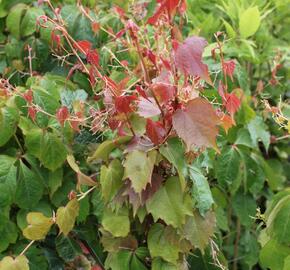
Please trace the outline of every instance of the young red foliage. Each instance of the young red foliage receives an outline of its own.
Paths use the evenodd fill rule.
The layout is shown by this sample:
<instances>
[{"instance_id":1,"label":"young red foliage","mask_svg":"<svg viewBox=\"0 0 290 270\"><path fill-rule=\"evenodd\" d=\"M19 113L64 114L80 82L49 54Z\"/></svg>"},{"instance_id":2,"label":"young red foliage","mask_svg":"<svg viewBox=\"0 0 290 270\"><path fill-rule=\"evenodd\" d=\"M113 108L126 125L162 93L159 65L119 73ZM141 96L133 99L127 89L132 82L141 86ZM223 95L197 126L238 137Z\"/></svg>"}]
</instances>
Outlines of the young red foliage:
<instances>
[{"instance_id":1,"label":"young red foliage","mask_svg":"<svg viewBox=\"0 0 290 270\"><path fill-rule=\"evenodd\" d=\"M28 90L23 93L23 97L26 101L29 105L30 104L33 102L33 91L30 89Z\"/></svg>"},{"instance_id":2,"label":"young red foliage","mask_svg":"<svg viewBox=\"0 0 290 270\"><path fill-rule=\"evenodd\" d=\"M164 127L161 122L157 121L157 122L152 121L151 119L147 119L146 128L146 133L147 135L154 144L156 145L160 144L163 140L166 134L166 131Z\"/></svg>"},{"instance_id":3,"label":"young red foliage","mask_svg":"<svg viewBox=\"0 0 290 270\"><path fill-rule=\"evenodd\" d=\"M236 65L234 60L228 60L230 61L225 61L223 64L223 71L226 75L230 77L233 82L233 76L235 68Z\"/></svg>"},{"instance_id":4,"label":"young red foliage","mask_svg":"<svg viewBox=\"0 0 290 270\"><path fill-rule=\"evenodd\" d=\"M132 102L138 98L135 96L119 96L115 98L115 107L117 112L120 113L128 113L133 111L132 106Z\"/></svg>"},{"instance_id":5,"label":"young red foliage","mask_svg":"<svg viewBox=\"0 0 290 270\"><path fill-rule=\"evenodd\" d=\"M187 75L198 76L205 80L210 84L213 84L209 76L208 69L207 65L202 62L202 55L204 48L207 44L207 41L201 37L193 36L187 38L183 43L179 45L175 52L175 63L178 69L183 73Z\"/></svg>"},{"instance_id":6,"label":"young red foliage","mask_svg":"<svg viewBox=\"0 0 290 270\"><path fill-rule=\"evenodd\" d=\"M91 42L90 42L86 40L80 40L82 41L77 41L75 45L74 43L74 47L82 53L86 54L91 50L92 46Z\"/></svg>"},{"instance_id":7,"label":"young red foliage","mask_svg":"<svg viewBox=\"0 0 290 270\"><path fill-rule=\"evenodd\" d=\"M93 65L98 66L99 64L99 57L98 53L94 50L89 50L86 55L86 58L89 63Z\"/></svg>"},{"instance_id":8,"label":"young red foliage","mask_svg":"<svg viewBox=\"0 0 290 270\"><path fill-rule=\"evenodd\" d=\"M187 103L184 109L179 109L174 113L173 118L173 126L177 133L179 137L183 139L187 147L187 150L190 150L194 145L198 147L212 147L216 148L216 144L215 140L218 133L218 129L217 126L220 122L218 117L211 104L204 99L200 98L195 98Z\"/></svg>"},{"instance_id":9,"label":"young red foliage","mask_svg":"<svg viewBox=\"0 0 290 270\"><path fill-rule=\"evenodd\" d=\"M239 108L241 103L239 98L233 93L225 93L225 98L223 100L223 104L228 112L229 112L231 116L233 116Z\"/></svg>"},{"instance_id":10,"label":"young red foliage","mask_svg":"<svg viewBox=\"0 0 290 270\"><path fill-rule=\"evenodd\" d=\"M63 106L59 108L56 113L56 117L61 126L64 126L65 121L69 118L69 111L67 107L65 106Z\"/></svg>"}]
</instances>

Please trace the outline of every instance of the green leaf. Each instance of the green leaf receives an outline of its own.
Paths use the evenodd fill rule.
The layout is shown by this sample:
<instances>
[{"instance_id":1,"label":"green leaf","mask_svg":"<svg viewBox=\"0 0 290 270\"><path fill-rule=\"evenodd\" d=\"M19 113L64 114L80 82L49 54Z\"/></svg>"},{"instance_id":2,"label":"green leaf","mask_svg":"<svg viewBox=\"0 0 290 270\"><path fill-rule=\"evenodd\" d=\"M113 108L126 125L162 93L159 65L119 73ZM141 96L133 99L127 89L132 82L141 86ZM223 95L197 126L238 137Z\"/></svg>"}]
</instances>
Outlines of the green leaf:
<instances>
[{"instance_id":1,"label":"green leaf","mask_svg":"<svg viewBox=\"0 0 290 270\"><path fill-rule=\"evenodd\" d=\"M202 215L203 215L211 208L214 203L214 202L210 188L207 180L202 173L198 168L192 166L192 167L189 168L189 171L190 177L193 182L193 200L197 202L197 206L201 214Z\"/></svg>"},{"instance_id":2,"label":"green leaf","mask_svg":"<svg viewBox=\"0 0 290 270\"><path fill-rule=\"evenodd\" d=\"M61 187L63 178L63 168L60 168L54 171L50 171L48 176L48 180L49 194L51 198L55 192Z\"/></svg>"},{"instance_id":3,"label":"green leaf","mask_svg":"<svg viewBox=\"0 0 290 270\"><path fill-rule=\"evenodd\" d=\"M20 23L24 10L28 7L24 4L20 3L20 4L15 5L10 11L6 19L6 25L8 30L15 38L19 39L20 35Z\"/></svg>"},{"instance_id":4,"label":"green leaf","mask_svg":"<svg viewBox=\"0 0 290 270\"><path fill-rule=\"evenodd\" d=\"M242 225L249 227L253 224L255 220L254 219L256 212L256 208L257 206L255 201L252 196L248 195L249 194L244 194L240 192L236 194L233 198L232 205L234 211L238 217Z\"/></svg>"},{"instance_id":5,"label":"green leaf","mask_svg":"<svg viewBox=\"0 0 290 270\"><path fill-rule=\"evenodd\" d=\"M233 183L237 178L239 174L240 161L240 157L238 151L232 146L227 146L223 148L221 153L218 157L216 167L216 173L219 184L223 187L231 187Z\"/></svg>"},{"instance_id":6,"label":"green leaf","mask_svg":"<svg viewBox=\"0 0 290 270\"><path fill-rule=\"evenodd\" d=\"M128 215L128 211L126 208L122 208L117 211L119 212L114 212L108 208L106 208L103 215L102 221L102 225L106 231L110 232L113 236L118 237L126 237L128 234L130 230L130 221Z\"/></svg>"},{"instance_id":7,"label":"green leaf","mask_svg":"<svg viewBox=\"0 0 290 270\"><path fill-rule=\"evenodd\" d=\"M102 198L100 190L96 189L93 192L90 200L92 205L92 211L91 209L92 214L96 216L99 219L101 219L103 215L104 209L104 202Z\"/></svg>"},{"instance_id":8,"label":"green leaf","mask_svg":"<svg viewBox=\"0 0 290 270\"><path fill-rule=\"evenodd\" d=\"M45 167L53 171L59 168L63 164L66 159L67 153L66 147L59 137L55 134L50 132L46 132L41 129L33 129L26 134L25 143L27 148L30 153L38 158L42 163Z\"/></svg>"},{"instance_id":9,"label":"green leaf","mask_svg":"<svg viewBox=\"0 0 290 270\"><path fill-rule=\"evenodd\" d=\"M212 237L214 233L215 225L215 216L213 212L207 212L203 218L198 212L194 212L194 215L187 218L186 222L182 228L182 234L185 239L189 240L192 245L197 248L198 248L203 252L206 246L208 245L210 237Z\"/></svg>"},{"instance_id":10,"label":"green leaf","mask_svg":"<svg viewBox=\"0 0 290 270\"><path fill-rule=\"evenodd\" d=\"M1 129L0 138L0 146L1 146L5 145L14 134L16 130L19 119L18 109L11 107L5 107L0 109L0 131Z\"/></svg>"},{"instance_id":11,"label":"green leaf","mask_svg":"<svg viewBox=\"0 0 290 270\"><path fill-rule=\"evenodd\" d=\"M184 156L185 156L185 151L182 142L177 138L172 138L168 140L166 145L162 145L159 150L162 155L171 163L172 163L177 170L178 172L181 184L182 189L183 191L185 187L185 183L186 169L186 164Z\"/></svg>"},{"instance_id":12,"label":"green leaf","mask_svg":"<svg viewBox=\"0 0 290 270\"><path fill-rule=\"evenodd\" d=\"M61 94L61 101L62 105L67 107L68 109L72 109L75 101L83 101L83 102L87 99L88 95L83 89L78 89L74 91L70 90L62 90L60 96Z\"/></svg>"},{"instance_id":13,"label":"green leaf","mask_svg":"<svg viewBox=\"0 0 290 270\"><path fill-rule=\"evenodd\" d=\"M226 29L227 35L231 38L235 38L236 34L236 33L233 28L226 20L222 19Z\"/></svg>"},{"instance_id":14,"label":"green leaf","mask_svg":"<svg viewBox=\"0 0 290 270\"><path fill-rule=\"evenodd\" d=\"M100 174L100 181L102 193L103 199L104 197L105 202L108 202L112 200L115 195L116 195L122 184L122 180L124 172L123 166L122 165L119 159L114 159L109 165L108 167L104 165L101 167Z\"/></svg>"},{"instance_id":15,"label":"green leaf","mask_svg":"<svg viewBox=\"0 0 290 270\"><path fill-rule=\"evenodd\" d=\"M257 116L253 119L252 119L248 125L248 129L253 142L256 146L259 139L262 141L267 151L269 151L268 150L270 143L270 133L267 131L266 130L267 127L262 118L258 116Z\"/></svg>"},{"instance_id":16,"label":"green leaf","mask_svg":"<svg viewBox=\"0 0 290 270\"><path fill-rule=\"evenodd\" d=\"M32 170L27 167L21 160L18 169L18 180L16 190L15 199L16 205L17 203L20 208L28 209L37 205L43 194L44 189L44 185L42 181L38 175Z\"/></svg>"},{"instance_id":17,"label":"green leaf","mask_svg":"<svg viewBox=\"0 0 290 270\"><path fill-rule=\"evenodd\" d=\"M126 159L124 163L125 172L124 173L124 179L128 178L132 181L131 182L132 187L136 193L141 193L141 191L145 189L148 183L151 183L151 179L153 170L157 155L157 151L151 151L147 153L137 150L135 150L127 154Z\"/></svg>"},{"instance_id":18,"label":"green leaf","mask_svg":"<svg viewBox=\"0 0 290 270\"><path fill-rule=\"evenodd\" d=\"M82 253L81 249L79 245L76 241L71 238L61 235L61 236L56 239L56 250L59 255L65 262L69 262L74 260L76 257Z\"/></svg>"},{"instance_id":19,"label":"green leaf","mask_svg":"<svg viewBox=\"0 0 290 270\"><path fill-rule=\"evenodd\" d=\"M268 228L267 230L272 237L276 239L279 243L283 244L288 245L290 241L290 201L289 196L287 196L282 199L279 202L276 206L271 213L267 222L267 226Z\"/></svg>"},{"instance_id":20,"label":"green leaf","mask_svg":"<svg viewBox=\"0 0 290 270\"><path fill-rule=\"evenodd\" d=\"M9 221L8 222L5 226L0 232L0 253L6 250L9 246L9 245L13 243L13 244L16 243L18 236L17 226L13 222ZM1 267L0 269L2 270Z\"/></svg>"},{"instance_id":21,"label":"green leaf","mask_svg":"<svg viewBox=\"0 0 290 270\"><path fill-rule=\"evenodd\" d=\"M121 251L114 253L109 253L106 259L105 263L105 267L106 269L117 270L131 270L130 267L130 263L132 255L133 254L129 251L125 250L121 250Z\"/></svg>"},{"instance_id":22,"label":"green leaf","mask_svg":"<svg viewBox=\"0 0 290 270\"><path fill-rule=\"evenodd\" d=\"M284 266L283 270L287 270L290 269L290 255L286 257L284 261Z\"/></svg>"},{"instance_id":23,"label":"green leaf","mask_svg":"<svg viewBox=\"0 0 290 270\"><path fill-rule=\"evenodd\" d=\"M152 270L179 270L179 268L177 268L177 266L171 263L165 261L160 258L157 257L152 260Z\"/></svg>"},{"instance_id":24,"label":"green leaf","mask_svg":"<svg viewBox=\"0 0 290 270\"><path fill-rule=\"evenodd\" d=\"M178 260L180 248L179 247L179 238L175 230L170 226L165 226L159 223L156 223L151 227L149 232L147 241L148 243L148 247L151 257L155 258L156 257L160 257L164 259L166 261L176 264L177 260Z\"/></svg>"},{"instance_id":25,"label":"green leaf","mask_svg":"<svg viewBox=\"0 0 290 270\"><path fill-rule=\"evenodd\" d=\"M0 262L0 269L3 270L29 270L28 260L27 259L24 255L20 255L14 259L13 257L7 256L3 258Z\"/></svg>"},{"instance_id":26,"label":"green leaf","mask_svg":"<svg viewBox=\"0 0 290 270\"><path fill-rule=\"evenodd\" d=\"M182 192L181 188L180 183L176 177L171 177L166 181L165 185L160 188L146 203L147 212L151 213L155 221L162 219L166 224L171 225L176 228L180 226L185 223L185 219L186 215L191 215L191 202L187 200L187 199Z\"/></svg>"},{"instance_id":27,"label":"green leaf","mask_svg":"<svg viewBox=\"0 0 290 270\"><path fill-rule=\"evenodd\" d=\"M43 9L38 8L34 7L32 7L28 9L21 23L21 36L24 37L33 34L36 30L37 18L40 16L45 14L43 10Z\"/></svg>"},{"instance_id":28,"label":"green leaf","mask_svg":"<svg viewBox=\"0 0 290 270\"><path fill-rule=\"evenodd\" d=\"M14 158L4 155L0 155L0 207L5 207L3 206L9 205L13 202L15 193L16 183L17 173L17 169L14 165L16 158Z\"/></svg>"},{"instance_id":29,"label":"green leaf","mask_svg":"<svg viewBox=\"0 0 290 270\"><path fill-rule=\"evenodd\" d=\"M255 144L253 144L249 131L247 129L241 128L243 129L239 129L237 136L237 138L235 142L236 145L242 145L246 146L250 148L253 148Z\"/></svg>"},{"instance_id":30,"label":"green leaf","mask_svg":"<svg viewBox=\"0 0 290 270\"><path fill-rule=\"evenodd\" d=\"M104 161L108 160L109 155L113 150L119 146L119 145L124 144L131 140L131 137L129 136L122 136L124 137L120 137L114 140L107 140L100 144L94 154L87 159L88 162L97 161L101 160Z\"/></svg>"},{"instance_id":31,"label":"green leaf","mask_svg":"<svg viewBox=\"0 0 290 270\"><path fill-rule=\"evenodd\" d=\"M265 269L268 268L272 270L279 270L283 269L284 265L284 261L286 258L290 253L290 248L284 245L279 244L278 242L274 240L269 240L261 250L260 252L260 256L259 257L261 266L265 268Z\"/></svg>"},{"instance_id":32,"label":"green leaf","mask_svg":"<svg viewBox=\"0 0 290 270\"><path fill-rule=\"evenodd\" d=\"M72 199L74 200L69 201L67 205L64 207L59 207L56 214L56 224L59 226L60 232L67 236L69 232L73 229L76 219L79 213L79 203L77 199Z\"/></svg>"},{"instance_id":33,"label":"green leaf","mask_svg":"<svg viewBox=\"0 0 290 270\"><path fill-rule=\"evenodd\" d=\"M242 38L247 38L255 34L259 27L261 22L261 19L259 10L257 6L255 6L247 9L243 12L240 14L239 21L239 26L240 34Z\"/></svg>"},{"instance_id":34,"label":"green leaf","mask_svg":"<svg viewBox=\"0 0 290 270\"><path fill-rule=\"evenodd\" d=\"M38 212L32 212L28 213L27 218L28 227L27 227L23 230L23 234L27 239L34 240L40 240L45 238L51 227L53 223L53 222L52 218L49 218L43 215L42 213Z\"/></svg>"}]
</instances>

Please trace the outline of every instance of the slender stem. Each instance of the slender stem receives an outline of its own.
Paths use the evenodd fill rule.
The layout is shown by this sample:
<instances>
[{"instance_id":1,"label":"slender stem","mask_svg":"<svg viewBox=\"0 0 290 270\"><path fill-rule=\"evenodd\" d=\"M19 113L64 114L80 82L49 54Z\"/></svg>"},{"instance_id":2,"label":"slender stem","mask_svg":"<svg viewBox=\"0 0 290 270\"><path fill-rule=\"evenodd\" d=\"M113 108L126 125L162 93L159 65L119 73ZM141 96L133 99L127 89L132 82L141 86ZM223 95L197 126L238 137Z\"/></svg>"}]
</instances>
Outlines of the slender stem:
<instances>
[{"instance_id":1,"label":"slender stem","mask_svg":"<svg viewBox=\"0 0 290 270\"><path fill-rule=\"evenodd\" d=\"M24 249L20 254L19 256L20 256L24 255L26 251L30 248L35 241L36 240L32 240Z\"/></svg>"},{"instance_id":2,"label":"slender stem","mask_svg":"<svg viewBox=\"0 0 290 270\"><path fill-rule=\"evenodd\" d=\"M136 137L136 135L133 128L131 123L129 119L127 114L125 114L128 125L129 128L133 136Z\"/></svg>"},{"instance_id":3,"label":"slender stem","mask_svg":"<svg viewBox=\"0 0 290 270\"><path fill-rule=\"evenodd\" d=\"M234 253L233 266L233 270L237 270L238 268L238 246L240 238L241 228L241 226L239 218L238 218L236 223L237 231L235 242L234 249Z\"/></svg>"},{"instance_id":4,"label":"slender stem","mask_svg":"<svg viewBox=\"0 0 290 270\"><path fill-rule=\"evenodd\" d=\"M90 192L94 190L97 186L93 186L93 187L86 191L85 193L81 194L82 195L78 198L78 202L79 201L85 198Z\"/></svg>"},{"instance_id":5,"label":"slender stem","mask_svg":"<svg viewBox=\"0 0 290 270\"><path fill-rule=\"evenodd\" d=\"M19 140L18 139L17 135L15 133L14 135L15 141L16 141L22 153L26 153L25 152Z\"/></svg>"}]
</instances>

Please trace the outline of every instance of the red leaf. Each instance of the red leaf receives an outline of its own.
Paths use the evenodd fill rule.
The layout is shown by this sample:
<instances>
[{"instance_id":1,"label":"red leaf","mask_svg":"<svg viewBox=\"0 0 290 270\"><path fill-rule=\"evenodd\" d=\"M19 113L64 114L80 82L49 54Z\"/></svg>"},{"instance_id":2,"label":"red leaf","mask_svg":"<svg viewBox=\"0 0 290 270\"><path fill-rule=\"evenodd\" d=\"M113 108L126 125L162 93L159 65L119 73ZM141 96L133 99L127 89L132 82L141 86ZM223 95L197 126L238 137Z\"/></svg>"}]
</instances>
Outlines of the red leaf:
<instances>
[{"instance_id":1,"label":"red leaf","mask_svg":"<svg viewBox=\"0 0 290 270\"><path fill-rule=\"evenodd\" d=\"M88 50L86 57L88 62L93 65L98 66L99 64L99 57L98 53L94 50L90 50L89 52Z\"/></svg>"},{"instance_id":2,"label":"red leaf","mask_svg":"<svg viewBox=\"0 0 290 270\"><path fill-rule=\"evenodd\" d=\"M92 22L91 25L92 30L95 34L99 31L100 27L100 24L96 22Z\"/></svg>"},{"instance_id":3,"label":"red leaf","mask_svg":"<svg viewBox=\"0 0 290 270\"><path fill-rule=\"evenodd\" d=\"M211 104L204 99L200 98L195 98L187 103L184 109L178 109L173 115L173 126L177 133L179 137L183 139L187 147L187 151L191 149L193 145L200 147L212 147L216 148L216 144L215 140L218 133L218 129L217 126L220 122L218 117L215 112Z\"/></svg>"},{"instance_id":4,"label":"red leaf","mask_svg":"<svg viewBox=\"0 0 290 270\"><path fill-rule=\"evenodd\" d=\"M223 67L223 71L226 75L230 77L233 82L233 75L235 68L236 65L234 60L230 60L225 62L224 61Z\"/></svg>"},{"instance_id":5,"label":"red leaf","mask_svg":"<svg viewBox=\"0 0 290 270\"><path fill-rule=\"evenodd\" d=\"M226 108L227 111L233 116L239 108L240 106L240 99L233 93L227 93L226 92L224 101L223 103Z\"/></svg>"},{"instance_id":6,"label":"red leaf","mask_svg":"<svg viewBox=\"0 0 290 270\"><path fill-rule=\"evenodd\" d=\"M126 31L126 29L121 29L120 31L116 33L115 37L118 38L122 37L125 33Z\"/></svg>"},{"instance_id":7,"label":"red leaf","mask_svg":"<svg viewBox=\"0 0 290 270\"><path fill-rule=\"evenodd\" d=\"M152 90L155 95L156 96L158 101L163 104L167 103L170 100L174 97L174 88L172 85L163 83L156 83L152 85Z\"/></svg>"},{"instance_id":8,"label":"red leaf","mask_svg":"<svg viewBox=\"0 0 290 270\"><path fill-rule=\"evenodd\" d=\"M218 92L224 102L225 98L225 87L221 80L219 82L218 88Z\"/></svg>"},{"instance_id":9,"label":"red leaf","mask_svg":"<svg viewBox=\"0 0 290 270\"><path fill-rule=\"evenodd\" d=\"M165 0L161 1L157 1L161 4L157 10L152 17L149 18L147 22L148 24L152 24L152 25L156 24L162 14L169 14L171 18L173 14L174 15L175 12L177 7L180 7L179 11L184 12L184 11L186 7L185 0Z\"/></svg>"},{"instance_id":10,"label":"red leaf","mask_svg":"<svg viewBox=\"0 0 290 270\"><path fill-rule=\"evenodd\" d=\"M99 265L95 265L91 267L91 270L102 270L102 269Z\"/></svg>"},{"instance_id":11,"label":"red leaf","mask_svg":"<svg viewBox=\"0 0 290 270\"><path fill-rule=\"evenodd\" d=\"M225 129L226 133L228 133L228 131L231 127L235 125L235 122L233 118L228 115L223 113L221 117L221 124L224 129Z\"/></svg>"},{"instance_id":12,"label":"red leaf","mask_svg":"<svg viewBox=\"0 0 290 270\"><path fill-rule=\"evenodd\" d=\"M133 111L131 105L132 101L133 101L137 99L136 96L120 96L115 98L115 103L116 111L120 113L128 113Z\"/></svg>"},{"instance_id":13,"label":"red leaf","mask_svg":"<svg viewBox=\"0 0 290 270\"><path fill-rule=\"evenodd\" d=\"M113 7L113 9L120 17L124 17L125 13L125 11L120 7L116 5Z\"/></svg>"},{"instance_id":14,"label":"red leaf","mask_svg":"<svg viewBox=\"0 0 290 270\"><path fill-rule=\"evenodd\" d=\"M185 74L188 74L194 76L199 76L210 84L212 84L211 80L209 76L208 69L207 65L202 62L202 55L204 48L207 44L207 41L201 37L193 36L188 38L181 44L180 44L175 52L175 63L178 69Z\"/></svg>"},{"instance_id":15,"label":"red leaf","mask_svg":"<svg viewBox=\"0 0 290 270\"><path fill-rule=\"evenodd\" d=\"M138 114L143 117L146 118L147 118L155 116L160 115L161 112L159 108L154 99L155 98L150 98L146 99L142 97L139 98L138 109Z\"/></svg>"},{"instance_id":16,"label":"red leaf","mask_svg":"<svg viewBox=\"0 0 290 270\"><path fill-rule=\"evenodd\" d=\"M23 97L29 105L30 104L33 102L33 91L31 89L27 90L23 95Z\"/></svg>"},{"instance_id":17,"label":"red leaf","mask_svg":"<svg viewBox=\"0 0 290 270\"><path fill-rule=\"evenodd\" d=\"M82 53L86 54L91 50L92 46L91 42L90 42L86 40L80 40L82 41L77 41L75 45L74 43L74 47Z\"/></svg>"},{"instance_id":18,"label":"red leaf","mask_svg":"<svg viewBox=\"0 0 290 270\"><path fill-rule=\"evenodd\" d=\"M66 106L62 106L61 109L60 107L56 113L56 117L59 122L61 126L64 126L65 121L69 118L69 112L67 107Z\"/></svg>"},{"instance_id":19,"label":"red leaf","mask_svg":"<svg viewBox=\"0 0 290 270\"><path fill-rule=\"evenodd\" d=\"M141 96L146 99L147 99L147 96L145 92L141 87L142 86L137 85L136 88L136 90L140 95Z\"/></svg>"},{"instance_id":20,"label":"red leaf","mask_svg":"<svg viewBox=\"0 0 290 270\"><path fill-rule=\"evenodd\" d=\"M159 121L157 122L152 121L151 119L147 119L146 129L146 133L147 135L154 144L157 145L161 143L166 134L166 132L163 126Z\"/></svg>"},{"instance_id":21,"label":"red leaf","mask_svg":"<svg viewBox=\"0 0 290 270\"><path fill-rule=\"evenodd\" d=\"M28 114L30 118L34 121L35 121L37 110L33 107L29 107L28 110Z\"/></svg>"}]
</instances>

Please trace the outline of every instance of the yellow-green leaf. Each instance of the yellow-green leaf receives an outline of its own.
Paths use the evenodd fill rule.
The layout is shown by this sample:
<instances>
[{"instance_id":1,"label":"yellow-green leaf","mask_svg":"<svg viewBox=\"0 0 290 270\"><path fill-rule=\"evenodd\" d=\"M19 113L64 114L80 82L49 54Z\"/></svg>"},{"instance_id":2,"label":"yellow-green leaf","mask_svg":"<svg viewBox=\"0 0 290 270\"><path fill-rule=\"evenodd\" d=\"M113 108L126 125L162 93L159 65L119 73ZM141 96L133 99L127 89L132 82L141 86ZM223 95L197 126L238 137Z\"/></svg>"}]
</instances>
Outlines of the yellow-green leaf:
<instances>
[{"instance_id":1,"label":"yellow-green leaf","mask_svg":"<svg viewBox=\"0 0 290 270\"><path fill-rule=\"evenodd\" d=\"M125 169L124 178L129 178L131 181L132 188L134 189L136 193L140 193L145 188L148 183L151 183L151 179L155 161L156 161L157 153L156 151L151 151L147 153L137 150L131 152L127 155L126 160L124 164Z\"/></svg>"},{"instance_id":2,"label":"yellow-green leaf","mask_svg":"<svg viewBox=\"0 0 290 270\"><path fill-rule=\"evenodd\" d=\"M69 235L68 234L72 229L74 225L77 215L78 217L79 209L79 203L77 199L74 199L68 202L68 204L64 207L59 207L57 211L56 218L56 223L59 227L60 231L61 232L65 235Z\"/></svg>"},{"instance_id":3,"label":"yellow-green leaf","mask_svg":"<svg viewBox=\"0 0 290 270\"><path fill-rule=\"evenodd\" d=\"M261 20L260 13L257 6L255 6L247 9L240 15L239 22L239 26L240 34L242 38L247 38L255 34L258 29L260 25Z\"/></svg>"},{"instance_id":4,"label":"yellow-green leaf","mask_svg":"<svg viewBox=\"0 0 290 270\"><path fill-rule=\"evenodd\" d=\"M42 214L44 213L36 212L29 212L27 216L27 220L28 226L23 230L23 234L27 239L34 240L40 240L45 238L51 227L53 223L53 219L47 217Z\"/></svg>"},{"instance_id":5,"label":"yellow-green leaf","mask_svg":"<svg viewBox=\"0 0 290 270\"><path fill-rule=\"evenodd\" d=\"M3 270L29 270L28 259L23 255L16 257L15 259L9 256L4 257L0 262L0 269Z\"/></svg>"},{"instance_id":6,"label":"yellow-green leaf","mask_svg":"<svg viewBox=\"0 0 290 270\"><path fill-rule=\"evenodd\" d=\"M105 208L104 214L102 220L102 224L105 230L111 233L113 236L118 237L125 237L129 234L130 228L130 221L128 215L128 210L125 208L121 208L118 212L114 212L111 210L107 208L106 210Z\"/></svg>"},{"instance_id":7,"label":"yellow-green leaf","mask_svg":"<svg viewBox=\"0 0 290 270\"><path fill-rule=\"evenodd\" d=\"M77 173L78 185L82 185L93 186L96 184L92 179L92 178L88 176L81 172L81 171L75 160L74 156L72 155L68 155L67 157L67 161L71 168Z\"/></svg>"},{"instance_id":8,"label":"yellow-green leaf","mask_svg":"<svg viewBox=\"0 0 290 270\"><path fill-rule=\"evenodd\" d=\"M131 140L132 137L128 136L122 136L124 137L120 137L114 140L107 140L100 144L95 152L92 156L88 157L87 161L89 162L101 160L107 160L110 153L116 148L120 145L125 143Z\"/></svg>"}]
</instances>

